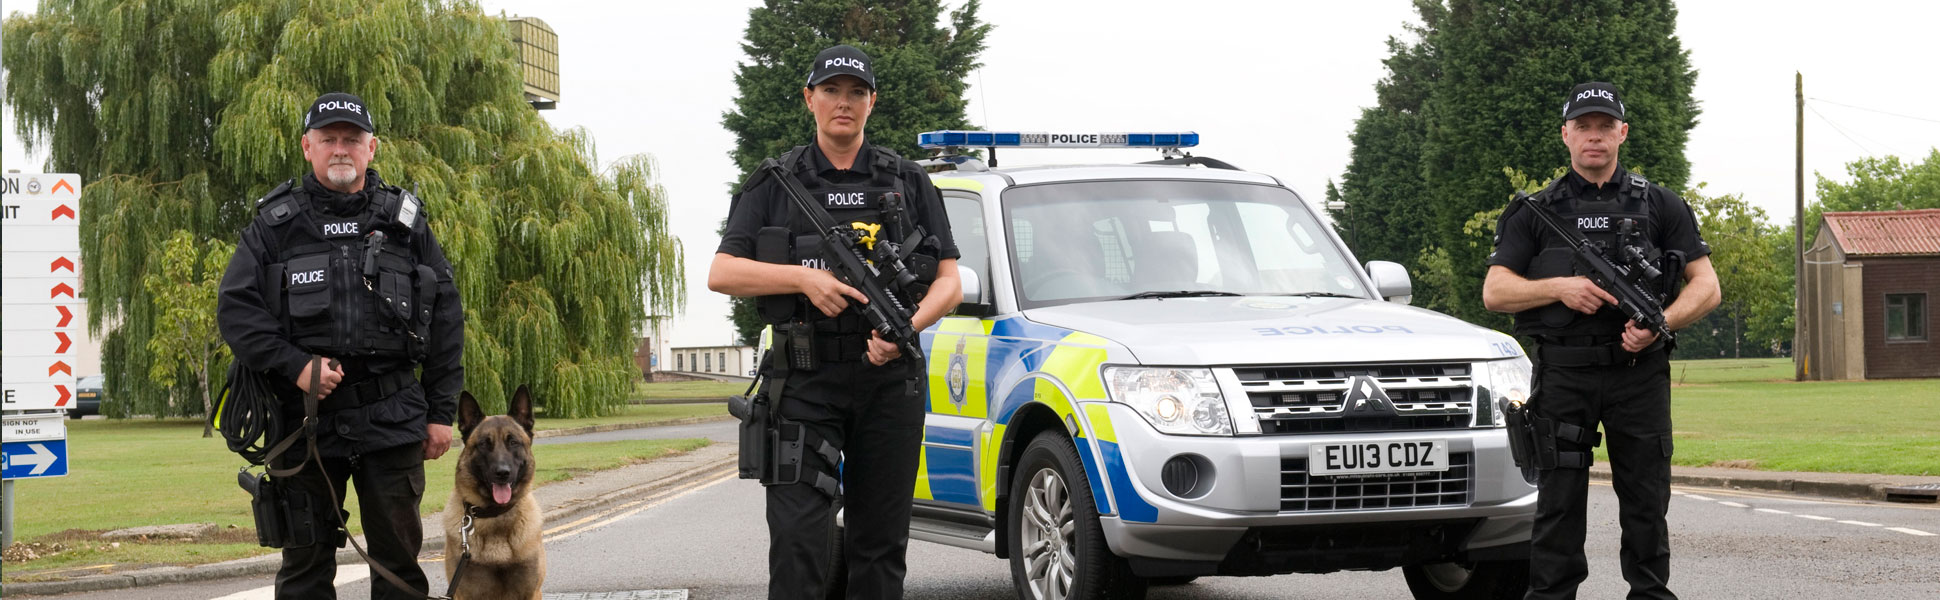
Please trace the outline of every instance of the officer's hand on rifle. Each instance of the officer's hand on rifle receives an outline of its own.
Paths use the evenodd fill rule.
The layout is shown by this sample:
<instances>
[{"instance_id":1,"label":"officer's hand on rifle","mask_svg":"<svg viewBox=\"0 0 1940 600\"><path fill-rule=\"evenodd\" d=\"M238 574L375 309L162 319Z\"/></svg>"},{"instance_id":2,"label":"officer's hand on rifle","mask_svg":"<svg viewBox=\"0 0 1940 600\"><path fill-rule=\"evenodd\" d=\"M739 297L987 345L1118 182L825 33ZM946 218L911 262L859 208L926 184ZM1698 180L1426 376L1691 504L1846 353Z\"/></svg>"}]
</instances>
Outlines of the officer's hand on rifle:
<instances>
[{"instance_id":1,"label":"officer's hand on rifle","mask_svg":"<svg viewBox=\"0 0 1940 600\"><path fill-rule=\"evenodd\" d=\"M868 345L867 359L875 366L881 366L902 356L900 348L897 344L883 340L877 331L871 330Z\"/></svg>"},{"instance_id":2,"label":"officer's hand on rifle","mask_svg":"<svg viewBox=\"0 0 1940 600\"><path fill-rule=\"evenodd\" d=\"M800 267L801 274L797 283L800 290L825 316L834 318L848 306L848 298L867 305L867 297L856 289L839 281L828 271L804 267Z\"/></svg>"},{"instance_id":3,"label":"officer's hand on rifle","mask_svg":"<svg viewBox=\"0 0 1940 600\"><path fill-rule=\"evenodd\" d=\"M344 376L340 362L330 359L324 359L323 363L330 365L321 372L319 385L322 389L318 396L320 398L327 397L334 389ZM320 361L311 360L307 362L297 378L296 382L300 389L306 393L311 392L310 386L312 371Z\"/></svg>"},{"instance_id":4,"label":"officer's hand on rifle","mask_svg":"<svg viewBox=\"0 0 1940 600\"><path fill-rule=\"evenodd\" d=\"M1654 330L1638 328L1635 320L1626 322L1622 337L1624 350L1633 353L1637 353L1648 347L1657 340L1659 336Z\"/></svg>"},{"instance_id":5,"label":"officer's hand on rifle","mask_svg":"<svg viewBox=\"0 0 1940 600\"><path fill-rule=\"evenodd\" d=\"M1599 287L1587 277L1574 276L1550 278L1553 294L1557 299L1571 309L1584 314L1593 314L1605 304L1618 305L1618 299Z\"/></svg>"}]
</instances>

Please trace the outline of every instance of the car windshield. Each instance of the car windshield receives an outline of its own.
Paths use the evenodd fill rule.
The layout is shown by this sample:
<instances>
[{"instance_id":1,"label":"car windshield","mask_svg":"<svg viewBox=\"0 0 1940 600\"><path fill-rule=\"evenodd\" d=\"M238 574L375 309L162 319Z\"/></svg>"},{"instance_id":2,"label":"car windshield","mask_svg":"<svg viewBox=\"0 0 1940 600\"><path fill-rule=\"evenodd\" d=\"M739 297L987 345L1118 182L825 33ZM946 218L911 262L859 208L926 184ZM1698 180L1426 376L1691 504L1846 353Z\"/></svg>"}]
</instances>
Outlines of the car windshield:
<instances>
[{"instance_id":1,"label":"car windshield","mask_svg":"<svg viewBox=\"0 0 1940 600\"><path fill-rule=\"evenodd\" d=\"M77 382L77 387L98 388L102 386L104 379L104 375L92 375L83 377Z\"/></svg>"},{"instance_id":2,"label":"car windshield","mask_svg":"<svg viewBox=\"0 0 1940 600\"><path fill-rule=\"evenodd\" d=\"M1137 298L1238 295L1295 295L1369 297L1355 269L1292 192L1280 187L1232 181L1088 181L1014 187L1004 193L1012 267L1022 308Z\"/></svg>"}]
</instances>

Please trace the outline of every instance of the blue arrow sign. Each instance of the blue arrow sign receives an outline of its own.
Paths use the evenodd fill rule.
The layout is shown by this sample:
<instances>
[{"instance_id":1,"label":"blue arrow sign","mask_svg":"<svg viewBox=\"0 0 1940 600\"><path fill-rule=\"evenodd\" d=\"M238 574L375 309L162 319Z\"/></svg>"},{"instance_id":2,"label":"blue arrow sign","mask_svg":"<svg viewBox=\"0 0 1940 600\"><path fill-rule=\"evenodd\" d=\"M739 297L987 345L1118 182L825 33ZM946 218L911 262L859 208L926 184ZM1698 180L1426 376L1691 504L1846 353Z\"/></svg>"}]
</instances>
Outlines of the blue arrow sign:
<instances>
[{"instance_id":1,"label":"blue arrow sign","mask_svg":"<svg viewBox=\"0 0 1940 600\"><path fill-rule=\"evenodd\" d=\"M67 440L46 440L0 443L0 478L11 479L64 476L68 474Z\"/></svg>"}]
</instances>

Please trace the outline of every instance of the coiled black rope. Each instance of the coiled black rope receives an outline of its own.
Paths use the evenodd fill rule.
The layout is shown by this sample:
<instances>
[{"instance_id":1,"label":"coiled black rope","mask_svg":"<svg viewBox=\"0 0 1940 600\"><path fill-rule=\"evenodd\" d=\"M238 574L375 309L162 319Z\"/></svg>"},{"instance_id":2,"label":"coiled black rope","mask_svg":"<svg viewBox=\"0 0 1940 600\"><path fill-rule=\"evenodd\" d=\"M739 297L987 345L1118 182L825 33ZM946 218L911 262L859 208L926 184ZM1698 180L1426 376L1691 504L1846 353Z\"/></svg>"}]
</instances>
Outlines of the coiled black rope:
<instances>
[{"instance_id":1,"label":"coiled black rope","mask_svg":"<svg viewBox=\"0 0 1940 600\"><path fill-rule=\"evenodd\" d=\"M226 382L217 399L217 406L210 416L210 425L221 434L230 450L240 455L254 465L264 465L269 458L270 446L292 431L286 424L275 393L274 382L267 374L246 369L238 359L231 363Z\"/></svg>"}]
</instances>

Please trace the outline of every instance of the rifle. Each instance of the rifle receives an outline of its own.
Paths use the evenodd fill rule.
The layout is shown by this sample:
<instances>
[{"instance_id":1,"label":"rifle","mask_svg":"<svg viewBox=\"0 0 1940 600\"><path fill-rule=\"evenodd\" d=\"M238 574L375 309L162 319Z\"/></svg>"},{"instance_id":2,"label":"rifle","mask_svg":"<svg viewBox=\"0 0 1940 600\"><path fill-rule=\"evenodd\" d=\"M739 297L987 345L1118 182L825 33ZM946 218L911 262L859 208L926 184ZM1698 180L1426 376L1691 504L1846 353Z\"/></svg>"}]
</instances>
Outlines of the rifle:
<instances>
[{"instance_id":1,"label":"rifle","mask_svg":"<svg viewBox=\"0 0 1940 600\"><path fill-rule=\"evenodd\" d=\"M1525 193L1517 192L1514 202L1521 202L1531 209L1541 222L1568 242L1580 262L1587 265L1591 272L1587 275L1593 283L1618 299L1617 307L1641 327L1655 331L1666 344L1674 343L1674 334L1669 328L1662 303L1657 295L1647 287L1648 283L1662 275L1661 271L1649 263L1640 250L1631 245L1618 250L1618 254L1624 259L1624 264L1611 263L1580 231L1564 227L1554 213Z\"/></svg>"},{"instance_id":2,"label":"rifle","mask_svg":"<svg viewBox=\"0 0 1940 600\"><path fill-rule=\"evenodd\" d=\"M869 301L857 308L884 340L897 344L902 354L920 365L925 363L918 332L912 322L916 306L914 302L907 302L890 285L903 285L915 279L900 259L895 243L875 240L875 230L864 228L860 222L844 227L834 222L832 215L810 198L806 189L775 160L771 158L764 161L759 168L775 179L816 230L822 232L820 254L838 280L861 291ZM870 262L864 252L864 244L883 261Z\"/></svg>"}]
</instances>

